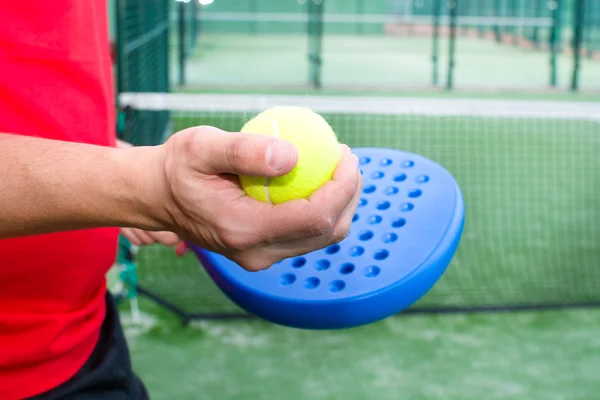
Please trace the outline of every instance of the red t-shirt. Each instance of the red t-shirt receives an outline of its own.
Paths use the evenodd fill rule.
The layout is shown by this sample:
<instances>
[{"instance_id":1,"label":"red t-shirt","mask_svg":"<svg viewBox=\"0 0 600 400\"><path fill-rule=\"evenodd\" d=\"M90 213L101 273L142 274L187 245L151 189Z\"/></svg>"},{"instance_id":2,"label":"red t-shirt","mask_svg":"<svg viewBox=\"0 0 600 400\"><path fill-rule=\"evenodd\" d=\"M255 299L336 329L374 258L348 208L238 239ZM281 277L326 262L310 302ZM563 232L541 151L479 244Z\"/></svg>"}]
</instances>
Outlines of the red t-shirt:
<instances>
[{"instance_id":1,"label":"red t-shirt","mask_svg":"<svg viewBox=\"0 0 600 400\"><path fill-rule=\"evenodd\" d=\"M48 390L68 380L85 362L96 344L105 312L104 298L106 291L105 274L116 258L118 229L108 228L36 236L0 241L0 400L22 399ZM106 0L19 0L0 2L0 131L61 140L115 146L113 94Z\"/></svg>"}]
</instances>

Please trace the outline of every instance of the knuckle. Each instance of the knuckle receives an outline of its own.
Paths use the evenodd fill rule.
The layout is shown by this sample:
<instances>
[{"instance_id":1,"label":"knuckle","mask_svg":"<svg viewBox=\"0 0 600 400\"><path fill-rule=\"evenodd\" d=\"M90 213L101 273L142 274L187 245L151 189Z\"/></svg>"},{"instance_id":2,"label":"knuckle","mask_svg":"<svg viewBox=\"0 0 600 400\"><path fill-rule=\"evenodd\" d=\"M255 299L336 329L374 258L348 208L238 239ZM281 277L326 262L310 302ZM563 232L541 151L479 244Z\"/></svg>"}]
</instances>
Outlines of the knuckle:
<instances>
[{"instance_id":1,"label":"knuckle","mask_svg":"<svg viewBox=\"0 0 600 400\"><path fill-rule=\"evenodd\" d=\"M347 198L352 198L355 194L357 190L360 190L361 184L362 186L361 179L358 177L350 179L345 183L344 188L344 193Z\"/></svg>"},{"instance_id":2,"label":"knuckle","mask_svg":"<svg viewBox=\"0 0 600 400\"><path fill-rule=\"evenodd\" d=\"M350 225L343 225L345 226L338 227L334 232L332 236L332 244L338 243L344 240L348 237L350 233L351 227Z\"/></svg>"},{"instance_id":3,"label":"knuckle","mask_svg":"<svg viewBox=\"0 0 600 400\"><path fill-rule=\"evenodd\" d=\"M261 241L261 237L255 234L245 233L230 229L226 228L219 229L217 234L220 239L220 243L226 248L230 250L239 251L245 251L257 247Z\"/></svg>"},{"instance_id":4,"label":"knuckle","mask_svg":"<svg viewBox=\"0 0 600 400\"><path fill-rule=\"evenodd\" d=\"M256 272L264 270L270 267L272 263L260 258L245 258L240 260L236 262L244 269L251 272Z\"/></svg>"},{"instance_id":5,"label":"knuckle","mask_svg":"<svg viewBox=\"0 0 600 400\"><path fill-rule=\"evenodd\" d=\"M316 212L313 210L307 210L304 220L306 221L307 232L308 232L310 236L316 237L328 234L333 228L333 222L328 216L321 212Z\"/></svg>"},{"instance_id":6,"label":"knuckle","mask_svg":"<svg viewBox=\"0 0 600 400\"><path fill-rule=\"evenodd\" d=\"M205 135L202 134L201 126L197 133L191 131L181 132L180 136L182 144L181 145L184 153L194 160L202 159L202 151L206 146L204 145L205 139Z\"/></svg>"},{"instance_id":7,"label":"knuckle","mask_svg":"<svg viewBox=\"0 0 600 400\"><path fill-rule=\"evenodd\" d=\"M231 169L236 170L243 166L246 163L247 157L246 151L248 139L241 137L230 141L225 148L225 158L228 164Z\"/></svg>"},{"instance_id":8,"label":"knuckle","mask_svg":"<svg viewBox=\"0 0 600 400\"><path fill-rule=\"evenodd\" d=\"M242 236L226 228L217 228L217 235L220 239L220 241L224 247L230 250L241 251L247 248L248 246L247 240Z\"/></svg>"}]
</instances>

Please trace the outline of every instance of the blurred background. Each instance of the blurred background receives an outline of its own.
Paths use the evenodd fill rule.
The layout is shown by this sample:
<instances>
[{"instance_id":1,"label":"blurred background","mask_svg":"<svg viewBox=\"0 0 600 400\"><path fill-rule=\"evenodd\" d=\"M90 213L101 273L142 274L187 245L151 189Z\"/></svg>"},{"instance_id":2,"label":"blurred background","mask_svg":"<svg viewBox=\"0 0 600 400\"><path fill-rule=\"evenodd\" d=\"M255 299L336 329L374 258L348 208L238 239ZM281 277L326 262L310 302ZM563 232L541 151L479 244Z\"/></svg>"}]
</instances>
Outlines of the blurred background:
<instances>
[{"instance_id":1,"label":"blurred background","mask_svg":"<svg viewBox=\"0 0 600 400\"><path fill-rule=\"evenodd\" d=\"M123 241L118 262L108 278L112 289L119 297L135 366L155 399L412 399L544 399L600 399L600 205L598 185L600 180L600 0L109 0L109 8L119 137L136 145L158 145L179 129L202 124L235 131L262 109L282 103L309 106L327 119L342 141L353 147L377 146L416 152L440 163L456 177L466 199L466 223L462 243L446 274L429 293L404 313L368 326L333 332L309 332L280 327L253 318L232 304L214 285L194 256L176 257L173 250L156 245L138 249Z\"/></svg>"}]
</instances>

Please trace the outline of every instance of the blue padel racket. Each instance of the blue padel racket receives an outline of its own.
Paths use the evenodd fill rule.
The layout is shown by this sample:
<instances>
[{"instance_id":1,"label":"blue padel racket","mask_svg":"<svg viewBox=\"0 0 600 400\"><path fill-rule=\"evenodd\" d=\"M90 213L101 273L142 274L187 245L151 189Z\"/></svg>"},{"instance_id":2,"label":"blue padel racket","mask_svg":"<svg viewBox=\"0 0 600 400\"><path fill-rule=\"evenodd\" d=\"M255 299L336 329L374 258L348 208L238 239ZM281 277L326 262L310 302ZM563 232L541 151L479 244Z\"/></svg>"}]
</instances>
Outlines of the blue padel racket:
<instances>
[{"instance_id":1,"label":"blue padel racket","mask_svg":"<svg viewBox=\"0 0 600 400\"><path fill-rule=\"evenodd\" d=\"M357 148L352 151L359 157L363 180L363 193L354 218L350 235L340 243L302 256L284 260L263 271L250 273L225 257L194 246L193 251L213 280L232 301L251 314L280 325L306 329L336 329L353 327L375 322L397 313L412 305L431 289L445 271L455 253L462 234L464 222L464 205L461 191L451 174L438 164L421 156L396 150L373 148Z\"/></svg>"}]
</instances>

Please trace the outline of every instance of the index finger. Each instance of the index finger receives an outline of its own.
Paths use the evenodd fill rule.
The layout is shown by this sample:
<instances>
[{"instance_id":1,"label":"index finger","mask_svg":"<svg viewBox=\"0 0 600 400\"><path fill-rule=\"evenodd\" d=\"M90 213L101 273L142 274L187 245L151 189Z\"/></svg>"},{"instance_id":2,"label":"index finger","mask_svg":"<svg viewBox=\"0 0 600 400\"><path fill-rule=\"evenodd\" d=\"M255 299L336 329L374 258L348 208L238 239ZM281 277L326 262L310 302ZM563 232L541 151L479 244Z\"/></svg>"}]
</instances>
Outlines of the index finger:
<instances>
[{"instance_id":1,"label":"index finger","mask_svg":"<svg viewBox=\"0 0 600 400\"><path fill-rule=\"evenodd\" d=\"M359 187L360 177L358 158L353 154L347 146L345 146L342 156L334 173L332 180L327 182L312 194L309 201L320 209L327 216L335 222L349 205L356 194Z\"/></svg>"}]
</instances>

